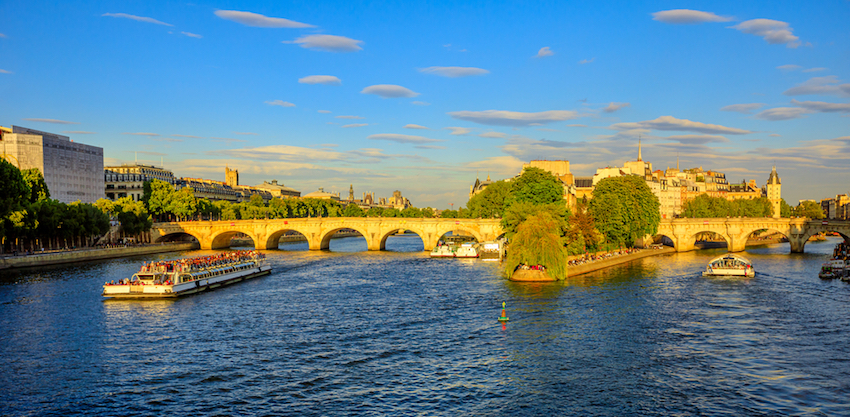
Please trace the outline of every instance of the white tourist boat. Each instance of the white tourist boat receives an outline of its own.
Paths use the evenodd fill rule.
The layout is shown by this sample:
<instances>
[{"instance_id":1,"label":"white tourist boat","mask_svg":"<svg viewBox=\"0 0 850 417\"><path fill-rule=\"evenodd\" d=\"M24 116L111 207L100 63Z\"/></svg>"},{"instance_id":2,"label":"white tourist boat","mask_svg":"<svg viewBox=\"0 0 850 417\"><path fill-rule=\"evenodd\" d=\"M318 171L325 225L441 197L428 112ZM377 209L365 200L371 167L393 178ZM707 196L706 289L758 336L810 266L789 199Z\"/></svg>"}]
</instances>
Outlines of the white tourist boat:
<instances>
[{"instance_id":1,"label":"white tourist boat","mask_svg":"<svg viewBox=\"0 0 850 417\"><path fill-rule=\"evenodd\" d=\"M831 260L822 264L821 270L818 275L820 279L830 279L839 278L843 275L844 265L844 261L835 260ZM840 267L836 269L837 263L841 263Z\"/></svg>"},{"instance_id":2,"label":"white tourist boat","mask_svg":"<svg viewBox=\"0 0 850 417\"><path fill-rule=\"evenodd\" d=\"M122 279L117 282L107 282L103 287L103 296L110 298L173 298L215 288L270 273L272 268L266 264L265 256L254 250L224 252L215 255L144 264L139 272L127 279Z\"/></svg>"},{"instance_id":3,"label":"white tourist boat","mask_svg":"<svg viewBox=\"0 0 850 417\"><path fill-rule=\"evenodd\" d=\"M454 258L455 254L454 247L449 245L443 244L439 244L431 251L430 256L432 258Z\"/></svg>"},{"instance_id":4,"label":"white tourist boat","mask_svg":"<svg viewBox=\"0 0 850 417\"><path fill-rule=\"evenodd\" d=\"M502 241L488 241L482 243L479 247L479 257L482 259L499 260L503 257L503 253L504 247Z\"/></svg>"},{"instance_id":5,"label":"white tourist boat","mask_svg":"<svg viewBox=\"0 0 850 417\"><path fill-rule=\"evenodd\" d=\"M460 245L455 252L455 257L460 258L479 258L479 253L475 243L467 242Z\"/></svg>"},{"instance_id":6,"label":"white tourist boat","mask_svg":"<svg viewBox=\"0 0 850 417\"><path fill-rule=\"evenodd\" d=\"M742 256L734 254L725 254L725 255L712 259L709 263L703 276L730 276L755 277L755 272L751 262Z\"/></svg>"}]
</instances>

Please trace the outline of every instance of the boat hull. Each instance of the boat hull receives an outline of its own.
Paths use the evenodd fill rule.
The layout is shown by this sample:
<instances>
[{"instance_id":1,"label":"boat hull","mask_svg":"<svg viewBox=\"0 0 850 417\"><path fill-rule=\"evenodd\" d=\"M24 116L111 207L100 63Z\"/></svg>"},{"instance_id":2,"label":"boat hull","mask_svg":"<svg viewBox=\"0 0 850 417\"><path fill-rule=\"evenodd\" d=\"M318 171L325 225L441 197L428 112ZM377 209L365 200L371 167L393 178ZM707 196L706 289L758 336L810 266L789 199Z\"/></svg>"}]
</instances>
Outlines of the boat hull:
<instances>
[{"instance_id":1,"label":"boat hull","mask_svg":"<svg viewBox=\"0 0 850 417\"><path fill-rule=\"evenodd\" d=\"M190 295L224 286L249 279L270 274L272 266L264 265L257 267L228 273L216 276L174 285L117 285L104 287L103 297L121 299L171 299Z\"/></svg>"}]
</instances>

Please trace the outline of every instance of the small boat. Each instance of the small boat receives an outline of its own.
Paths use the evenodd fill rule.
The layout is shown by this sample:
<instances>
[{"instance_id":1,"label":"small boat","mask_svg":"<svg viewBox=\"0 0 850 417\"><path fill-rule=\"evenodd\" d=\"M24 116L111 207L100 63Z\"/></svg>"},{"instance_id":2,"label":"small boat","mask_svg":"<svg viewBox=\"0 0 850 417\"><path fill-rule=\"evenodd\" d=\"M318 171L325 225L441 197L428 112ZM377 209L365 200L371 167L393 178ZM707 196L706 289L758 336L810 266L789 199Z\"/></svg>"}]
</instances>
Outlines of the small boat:
<instances>
[{"instance_id":1,"label":"small boat","mask_svg":"<svg viewBox=\"0 0 850 417\"><path fill-rule=\"evenodd\" d=\"M452 246L444 244L439 244L431 251L430 256L432 258L455 258L455 252Z\"/></svg>"},{"instance_id":2,"label":"small boat","mask_svg":"<svg viewBox=\"0 0 850 417\"><path fill-rule=\"evenodd\" d=\"M479 254L475 244L471 243L472 242L468 242L462 244L455 252L455 258L478 258Z\"/></svg>"},{"instance_id":3,"label":"small boat","mask_svg":"<svg viewBox=\"0 0 850 417\"><path fill-rule=\"evenodd\" d=\"M219 253L215 255L144 264L141 269L130 278L121 280L117 283L107 282L103 287L103 296L109 298L127 298L131 299L152 298L174 298L216 288L233 283L271 273L271 267L266 264L265 256L254 250Z\"/></svg>"},{"instance_id":4,"label":"small boat","mask_svg":"<svg viewBox=\"0 0 850 417\"><path fill-rule=\"evenodd\" d=\"M755 277L755 272L751 262L742 256L734 254L726 254L710 261L706 269L703 273L703 276L730 276L751 277Z\"/></svg>"},{"instance_id":5,"label":"small boat","mask_svg":"<svg viewBox=\"0 0 850 417\"><path fill-rule=\"evenodd\" d=\"M818 275L820 279L831 279L838 278L833 268L833 261L829 261L824 263L823 263L820 271Z\"/></svg>"},{"instance_id":6,"label":"small boat","mask_svg":"<svg viewBox=\"0 0 850 417\"><path fill-rule=\"evenodd\" d=\"M479 247L479 258L484 259L500 260L503 256L503 246L502 241L488 241L482 243Z\"/></svg>"}]
</instances>

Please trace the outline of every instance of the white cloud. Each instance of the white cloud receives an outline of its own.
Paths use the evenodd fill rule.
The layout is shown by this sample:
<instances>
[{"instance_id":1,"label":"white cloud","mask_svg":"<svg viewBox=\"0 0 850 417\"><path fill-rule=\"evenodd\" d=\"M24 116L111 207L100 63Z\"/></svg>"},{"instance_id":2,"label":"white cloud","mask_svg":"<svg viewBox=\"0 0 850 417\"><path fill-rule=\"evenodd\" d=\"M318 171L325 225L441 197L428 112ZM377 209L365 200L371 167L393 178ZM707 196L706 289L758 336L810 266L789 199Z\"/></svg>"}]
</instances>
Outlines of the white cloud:
<instances>
[{"instance_id":1,"label":"white cloud","mask_svg":"<svg viewBox=\"0 0 850 417\"><path fill-rule=\"evenodd\" d=\"M327 110L319 110L316 112L324 114L328 114L332 113L331 111Z\"/></svg>"},{"instance_id":2,"label":"white cloud","mask_svg":"<svg viewBox=\"0 0 850 417\"><path fill-rule=\"evenodd\" d=\"M335 116L335 118L342 119L364 119L364 117L352 115L341 115L339 116Z\"/></svg>"},{"instance_id":3,"label":"white cloud","mask_svg":"<svg viewBox=\"0 0 850 417\"><path fill-rule=\"evenodd\" d=\"M311 75L299 79L298 82L304 84L312 84L335 85L341 85L341 81L338 77L334 76L324 75Z\"/></svg>"},{"instance_id":4,"label":"white cloud","mask_svg":"<svg viewBox=\"0 0 850 417\"><path fill-rule=\"evenodd\" d=\"M7 35L6 35L2 33L0 33L0 38L7 38Z\"/></svg>"},{"instance_id":5,"label":"white cloud","mask_svg":"<svg viewBox=\"0 0 850 417\"><path fill-rule=\"evenodd\" d=\"M159 137L160 135L161 134L146 132L124 132L123 135L143 136L152 137Z\"/></svg>"},{"instance_id":6,"label":"white cloud","mask_svg":"<svg viewBox=\"0 0 850 417\"><path fill-rule=\"evenodd\" d=\"M792 103L803 108L814 111L821 112L833 112L850 113L850 103L831 103L819 101L802 101L792 100Z\"/></svg>"},{"instance_id":7,"label":"white cloud","mask_svg":"<svg viewBox=\"0 0 850 417\"><path fill-rule=\"evenodd\" d=\"M729 142L729 139L723 136L715 135L674 135L663 138L669 140L677 141L684 144L702 144L715 142L718 143Z\"/></svg>"},{"instance_id":8,"label":"white cloud","mask_svg":"<svg viewBox=\"0 0 850 417\"><path fill-rule=\"evenodd\" d=\"M543 47L540 49L535 57L540 58L554 55L554 52L547 46L548 47Z\"/></svg>"},{"instance_id":9,"label":"white cloud","mask_svg":"<svg viewBox=\"0 0 850 417\"><path fill-rule=\"evenodd\" d=\"M272 106L291 107L295 107L295 104L288 102L287 102L280 100L275 100L271 101L267 101L264 103Z\"/></svg>"},{"instance_id":10,"label":"white cloud","mask_svg":"<svg viewBox=\"0 0 850 417\"><path fill-rule=\"evenodd\" d=\"M9 74L13 74L13 72L7 70L1 69L0 68L0 73Z\"/></svg>"},{"instance_id":11,"label":"white cloud","mask_svg":"<svg viewBox=\"0 0 850 417\"><path fill-rule=\"evenodd\" d=\"M98 132L82 131L64 131L61 133L70 134L95 134Z\"/></svg>"},{"instance_id":12,"label":"white cloud","mask_svg":"<svg viewBox=\"0 0 850 417\"><path fill-rule=\"evenodd\" d=\"M779 134L771 134L768 136L773 137L781 137L781 135Z\"/></svg>"},{"instance_id":13,"label":"white cloud","mask_svg":"<svg viewBox=\"0 0 850 417\"><path fill-rule=\"evenodd\" d=\"M603 112L610 113L614 112L622 108L630 106L630 103L619 103L611 102L608 106L603 109L602 108Z\"/></svg>"},{"instance_id":14,"label":"white cloud","mask_svg":"<svg viewBox=\"0 0 850 417\"><path fill-rule=\"evenodd\" d=\"M797 65L789 64L778 66L775 68L779 69L783 71L793 71L801 68L801 66Z\"/></svg>"},{"instance_id":15,"label":"white cloud","mask_svg":"<svg viewBox=\"0 0 850 417\"><path fill-rule=\"evenodd\" d=\"M429 106L430 104L431 103L420 101L414 101L410 104L412 104L420 106Z\"/></svg>"},{"instance_id":16,"label":"white cloud","mask_svg":"<svg viewBox=\"0 0 850 417\"><path fill-rule=\"evenodd\" d=\"M471 128L459 127L447 127L443 129L446 130L452 130L451 135L465 135L471 132Z\"/></svg>"},{"instance_id":17,"label":"white cloud","mask_svg":"<svg viewBox=\"0 0 850 417\"><path fill-rule=\"evenodd\" d=\"M268 17L263 15L250 12L230 10L216 10L215 15L223 19L233 21L247 26L269 28L311 28L316 26L281 18Z\"/></svg>"},{"instance_id":18,"label":"white cloud","mask_svg":"<svg viewBox=\"0 0 850 417\"><path fill-rule=\"evenodd\" d=\"M427 138L420 136L409 135L399 134L376 134L367 136L368 139L377 140L382 140L395 142L400 143L414 143L419 144L426 143L439 142L443 142L443 140L433 139Z\"/></svg>"},{"instance_id":19,"label":"white cloud","mask_svg":"<svg viewBox=\"0 0 850 417\"><path fill-rule=\"evenodd\" d=\"M472 76L476 76L488 74L490 71L481 68L471 67L443 67L434 66L418 70L424 73L438 75L440 76L454 78Z\"/></svg>"},{"instance_id":20,"label":"white cloud","mask_svg":"<svg viewBox=\"0 0 850 417\"><path fill-rule=\"evenodd\" d=\"M589 59L584 59L580 61L579 60L579 64L583 65L591 63L595 61L595 57L588 60Z\"/></svg>"},{"instance_id":21,"label":"white cloud","mask_svg":"<svg viewBox=\"0 0 850 417\"><path fill-rule=\"evenodd\" d=\"M366 123L361 123L359 124L349 124L341 126L343 128L350 128L368 126L368 124Z\"/></svg>"},{"instance_id":22,"label":"white cloud","mask_svg":"<svg viewBox=\"0 0 850 417\"><path fill-rule=\"evenodd\" d=\"M724 22L731 21L732 17L719 16L713 13L687 9L675 9L652 13L653 19L654 20L670 24L697 24L711 22Z\"/></svg>"},{"instance_id":23,"label":"white cloud","mask_svg":"<svg viewBox=\"0 0 850 417\"><path fill-rule=\"evenodd\" d=\"M125 18L142 22L150 23L167 26L173 27L173 25L148 17L144 17L138 16L122 13L105 13L100 16L107 17Z\"/></svg>"},{"instance_id":24,"label":"white cloud","mask_svg":"<svg viewBox=\"0 0 850 417\"><path fill-rule=\"evenodd\" d=\"M381 84L383 85L373 85L365 88L360 92L363 94L372 94L377 95L383 98L389 98L412 97L418 96L420 94L401 86L395 85Z\"/></svg>"},{"instance_id":25,"label":"white cloud","mask_svg":"<svg viewBox=\"0 0 850 417\"><path fill-rule=\"evenodd\" d=\"M753 116L759 119L773 121L778 121L787 120L804 117L804 115L812 111L799 107L779 107L765 110Z\"/></svg>"},{"instance_id":26,"label":"white cloud","mask_svg":"<svg viewBox=\"0 0 850 417\"><path fill-rule=\"evenodd\" d=\"M444 146L428 145L418 145L413 148L420 149L439 150L444 149L448 149Z\"/></svg>"},{"instance_id":27,"label":"white cloud","mask_svg":"<svg viewBox=\"0 0 850 417\"><path fill-rule=\"evenodd\" d=\"M479 137L490 138L504 138L507 136L506 134L501 132L489 131L478 135Z\"/></svg>"},{"instance_id":28,"label":"white cloud","mask_svg":"<svg viewBox=\"0 0 850 417\"><path fill-rule=\"evenodd\" d=\"M220 137L213 137L209 138L215 141L216 141L228 143L228 144L236 142L247 142L247 140L241 139L228 138Z\"/></svg>"},{"instance_id":29,"label":"white cloud","mask_svg":"<svg viewBox=\"0 0 850 417\"><path fill-rule=\"evenodd\" d=\"M768 19L752 19L740 23L731 27L745 33L756 35L761 37L770 44L785 44L790 48L795 48L800 45L799 38L792 34L792 29L788 23L780 21Z\"/></svg>"},{"instance_id":30,"label":"white cloud","mask_svg":"<svg viewBox=\"0 0 850 417\"><path fill-rule=\"evenodd\" d=\"M850 96L850 83L838 84L840 82L836 76L826 76L824 77L814 77L800 84L785 91L783 94L791 96L794 95L829 95Z\"/></svg>"},{"instance_id":31,"label":"white cloud","mask_svg":"<svg viewBox=\"0 0 850 417\"><path fill-rule=\"evenodd\" d=\"M429 129L427 127L415 124L408 124L404 126L404 128L411 129Z\"/></svg>"},{"instance_id":32,"label":"white cloud","mask_svg":"<svg viewBox=\"0 0 850 417\"><path fill-rule=\"evenodd\" d=\"M363 43L363 41L353 39L341 36L331 35L320 35L307 35L300 37L294 41L284 41L281 43L290 43L299 44L302 48L323 50L329 52L355 52L363 49L358 45Z\"/></svg>"},{"instance_id":33,"label":"white cloud","mask_svg":"<svg viewBox=\"0 0 850 417\"><path fill-rule=\"evenodd\" d=\"M807 73L814 72L818 72L827 70L827 68L821 67L813 67L815 68L810 68L802 71L802 72Z\"/></svg>"},{"instance_id":34,"label":"white cloud","mask_svg":"<svg viewBox=\"0 0 850 417\"><path fill-rule=\"evenodd\" d=\"M736 104L724 106L719 110L723 111L740 112L738 113L750 114L753 110L757 110L765 105L764 103L749 103L745 104Z\"/></svg>"},{"instance_id":35,"label":"white cloud","mask_svg":"<svg viewBox=\"0 0 850 417\"><path fill-rule=\"evenodd\" d=\"M581 124L569 124L566 126L571 127L587 127L587 125Z\"/></svg>"},{"instance_id":36,"label":"white cloud","mask_svg":"<svg viewBox=\"0 0 850 417\"><path fill-rule=\"evenodd\" d=\"M169 136L175 137L188 138L193 138L198 139L203 138L203 137L191 135L173 134Z\"/></svg>"},{"instance_id":37,"label":"white cloud","mask_svg":"<svg viewBox=\"0 0 850 417\"><path fill-rule=\"evenodd\" d=\"M35 122L47 123L58 124L79 124L81 123L55 119L41 118L24 118L23 120Z\"/></svg>"},{"instance_id":38,"label":"white cloud","mask_svg":"<svg viewBox=\"0 0 850 417\"><path fill-rule=\"evenodd\" d=\"M488 110L484 111L459 111L447 113L453 118L488 125L517 126L529 126L560 121L575 119L580 117L578 113L574 111L560 110L554 110L532 113L497 110Z\"/></svg>"},{"instance_id":39,"label":"white cloud","mask_svg":"<svg viewBox=\"0 0 850 417\"><path fill-rule=\"evenodd\" d=\"M182 32L180 33L186 36L194 38L198 38L199 39L203 37L200 35L188 32Z\"/></svg>"},{"instance_id":40,"label":"white cloud","mask_svg":"<svg viewBox=\"0 0 850 417\"><path fill-rule=\"evenodd\" d=\"M751 131L717 125L691 121L686 119L680 119L670 116L662 116L657 119L633 123L618 123L611 126L612 129L622 130L643 129L669 131L688 131L700 133L735 134L748 134L753 132Z\"/></svg>"}]
</instances>

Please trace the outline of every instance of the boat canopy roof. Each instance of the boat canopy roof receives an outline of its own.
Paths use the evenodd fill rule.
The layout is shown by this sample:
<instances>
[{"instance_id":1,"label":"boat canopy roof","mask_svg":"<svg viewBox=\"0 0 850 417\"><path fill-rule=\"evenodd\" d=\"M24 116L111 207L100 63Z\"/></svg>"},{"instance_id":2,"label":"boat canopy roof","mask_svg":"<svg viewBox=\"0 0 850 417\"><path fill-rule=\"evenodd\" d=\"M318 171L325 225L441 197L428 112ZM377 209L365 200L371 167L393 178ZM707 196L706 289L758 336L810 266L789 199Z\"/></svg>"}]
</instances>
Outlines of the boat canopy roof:
<instances>
[{"instance_id":1,"label":"boat canopy roof","mask_svg":"<svg viewBox=\"0 0 850 417\"><path fill-rule=\"evenodd\" d=\"M713 259L708 263L712 264L716 262L725 260L730 261L734 261L741 262L747 264L752 264L750 260L742 256L736 254L728 253Z\"/></svg>"}]
</instances>

